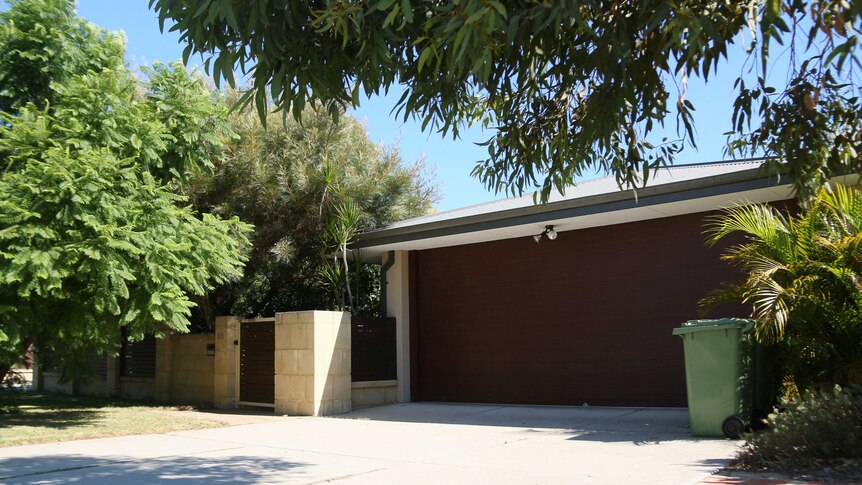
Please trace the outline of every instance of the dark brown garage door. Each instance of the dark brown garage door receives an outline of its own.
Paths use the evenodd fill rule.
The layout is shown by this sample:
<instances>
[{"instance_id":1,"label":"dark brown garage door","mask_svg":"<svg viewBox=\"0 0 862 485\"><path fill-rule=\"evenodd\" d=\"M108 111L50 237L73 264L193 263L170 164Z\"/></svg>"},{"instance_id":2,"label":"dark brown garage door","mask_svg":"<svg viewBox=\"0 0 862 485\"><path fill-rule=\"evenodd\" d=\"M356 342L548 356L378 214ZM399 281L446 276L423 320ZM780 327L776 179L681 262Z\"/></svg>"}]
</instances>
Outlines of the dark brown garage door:
<instances>
[{"instance_id":1,"label":"dark brown garage door","mask_svg":"<svg viewBox=\"0 0 862 485\"><path fill-rule=\"evenodd\" d=\"M670 333L679 323L698 317L696 302L720 282L737 276L719 257L720 250L704 248L702 229L703 214L690 215L560 233L557 240L536 243L529 237L415 252L411 253L413 312L414 386L414 398L428 401L635 406L684 406L686 402L682 342Z\"/></svg>"},{"instance_id":2,"label":"dark brown garage door","mask_svg":"<svg viewBox=\"0 0 862 485\"><path fill-rule=\"evenodd\" d=\"M274 404L274 322L244 322L239 325L241 330L240 341L240 402L246 404Z\"/></svg>"}]
</instances>

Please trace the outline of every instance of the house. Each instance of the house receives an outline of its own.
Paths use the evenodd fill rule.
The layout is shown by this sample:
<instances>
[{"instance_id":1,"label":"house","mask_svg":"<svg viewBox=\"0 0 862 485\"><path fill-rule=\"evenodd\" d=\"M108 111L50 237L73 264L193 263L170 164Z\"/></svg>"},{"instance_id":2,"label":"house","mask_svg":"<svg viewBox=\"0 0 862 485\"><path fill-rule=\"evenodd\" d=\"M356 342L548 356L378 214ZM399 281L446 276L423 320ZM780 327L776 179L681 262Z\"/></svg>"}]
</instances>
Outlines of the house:
<instances>
[{"instance_id":1,"label":"house","mask_svg":"<svg viewBox=\"0 0 862 485\"><path fill-rule=\"evenodd\" d=\"M763 175L758 159L678 166L656 172L645 189L620 190L612 177L583 182L544 205L534 205L532 195L507 199L403 221L359 236L356 244L366 259L382 261L385 283L384 298L388 316L397 318L398 401L414 401L621 406L686 406L682 343L670 334L680 323L699 317L697 301L722 282L740 278L720 257L721 248L706 248L703 222L719 208L750 202L788 201L794 193L786 178ZM740 313L739 306L719 310Z\"/></svg>"}]
</instances>

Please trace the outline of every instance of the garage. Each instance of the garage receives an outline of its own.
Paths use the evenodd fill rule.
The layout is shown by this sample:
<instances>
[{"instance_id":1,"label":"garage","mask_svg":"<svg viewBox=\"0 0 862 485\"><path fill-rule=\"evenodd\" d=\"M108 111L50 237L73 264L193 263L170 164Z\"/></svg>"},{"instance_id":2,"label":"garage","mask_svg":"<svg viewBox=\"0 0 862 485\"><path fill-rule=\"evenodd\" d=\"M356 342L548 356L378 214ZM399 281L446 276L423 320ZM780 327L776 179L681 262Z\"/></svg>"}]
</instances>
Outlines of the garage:
<instances>
[{"instance_id":1,"label":"garage","mask_svg":"<svg viewBox=\"0 0 862 485\"><path fill-rule=\"evenodd\" d=\"M703 231L706 219L724 207L754 202L783 203L794 195L787 179L763 176L760 159L678 166L653 174L647 187L636 190L619 190L613 177L584 182L542 205L535 205L530 194L404 221L360 235L356 244L366 260L383 264L383 302L388 317L396 318L398 400L403 401L561 405L669 407L687 406L682 343L670 333L680 323L699 317L697 302L721 283L741 277L720 258L721 248L706 248ZM745 316L742 306L717 308L711 316Z\"/></svg>"},{"instance_id":2,"label":"garage","mask_svg":"<svg viewBox=\"0 0 862 485\"><path fill-rule=\"evenodd\" d=\"M418 401L617 406L686 406L682 345L670 335L672 328L697 315L696 302L720 282L734 277L733 271L718 258L719 250L704 247L701 226L705 213L559 233L556 240L537 243L528 237L415 252L416 322L418 333Z\"/></svg>"}]
</instances>

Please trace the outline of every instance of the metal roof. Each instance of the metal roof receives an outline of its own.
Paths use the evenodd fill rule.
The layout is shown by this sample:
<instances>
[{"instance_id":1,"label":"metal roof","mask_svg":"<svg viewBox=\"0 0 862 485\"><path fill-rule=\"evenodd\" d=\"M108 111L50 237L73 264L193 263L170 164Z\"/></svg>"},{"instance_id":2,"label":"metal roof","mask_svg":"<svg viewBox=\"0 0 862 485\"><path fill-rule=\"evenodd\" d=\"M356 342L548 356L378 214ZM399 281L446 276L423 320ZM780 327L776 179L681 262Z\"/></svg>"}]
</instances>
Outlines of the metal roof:
<instances>
[{"instance_id":1,"label":"metal roof","mask_svg":"<svg viewBox=\"0 0 862 485\"><path fill-rule=\"evenodd\" d=\"M731 204L728 194L752 195L744 200L755 202L784 199L793 196L787 180L776 176L768 177L761 171L762 159L680 165L661 169L652 174L645 188L621 190L612 176L580 182L566 190L565 194L554 193L546 204L536 205L532 194L504 199L400 221L383 228L360 234L354 247L371 249L376 253L392 249L421 249L521 236L533 231L537 233L544 223L560 223L558 230L570 230L598 225L659 217L711 209ZM581 218L620 211L615 217L604 216L603 221L592 221L587 224L576 224ZM708 204L686 204L686 208L676 207L666 210L666 205L710 197ZM424 241L421 245L409 242ZM652 211L642 210L654 206Z\"/></svg>"},{"instance_id":2,"label":"metal roof","mask_svg":"<svg viewBox=\"0 0 862 485\"><path fill-rule=\"evenodd\" d=\"M649 181L648 188L670 183L716 176L759 168L763 160L747 160L743 161L712 163L692 165L680 165L658 170ZM525 207L534 206L533 193L519 197L512 197L452 210L427 215L396 222L376 232L440 221L453 220L483 214L487 214ZM565 195L554 191L548 202L548 206L561 201L574 200L604 194L622 192L613 176L608 176L581 182L567 189ZM635 197L635 193L644 190L641 188L634 191L626 191Z\"/></svg>"}]
</instances>

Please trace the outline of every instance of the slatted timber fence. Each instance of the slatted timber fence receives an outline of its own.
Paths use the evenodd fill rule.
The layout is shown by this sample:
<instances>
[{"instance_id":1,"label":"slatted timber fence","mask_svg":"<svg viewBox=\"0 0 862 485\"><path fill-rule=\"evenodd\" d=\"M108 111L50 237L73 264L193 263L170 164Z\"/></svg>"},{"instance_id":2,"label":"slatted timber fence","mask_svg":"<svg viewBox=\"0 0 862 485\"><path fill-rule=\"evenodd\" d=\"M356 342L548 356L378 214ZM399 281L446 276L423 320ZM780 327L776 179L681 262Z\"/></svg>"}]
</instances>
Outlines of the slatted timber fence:
<instances>
[{"instance_id":1,"label":"slatted timber fence","mask_svg":"<svg viewBox=\"0 0 862 485\"><path fill-rule=\"evenodd\" d=\"M352 382L391 380L397 379L396 358L396 319L364 316L353 316L351 320L351 350Z\"/></svg>"},{"instance_id":2,"label":"slatted timber fence","mask_svg":"<svg viewBox=\"0 0 862 485\"><path fill-rule=\"evenodd\" d=\"M156 338L152 335L148 335L142 340L134 342L130 342L124 330L123 339L120 356L121 377L134 377L151 378L155 377L156 369Z\"/></svg>"}]
</instances>

